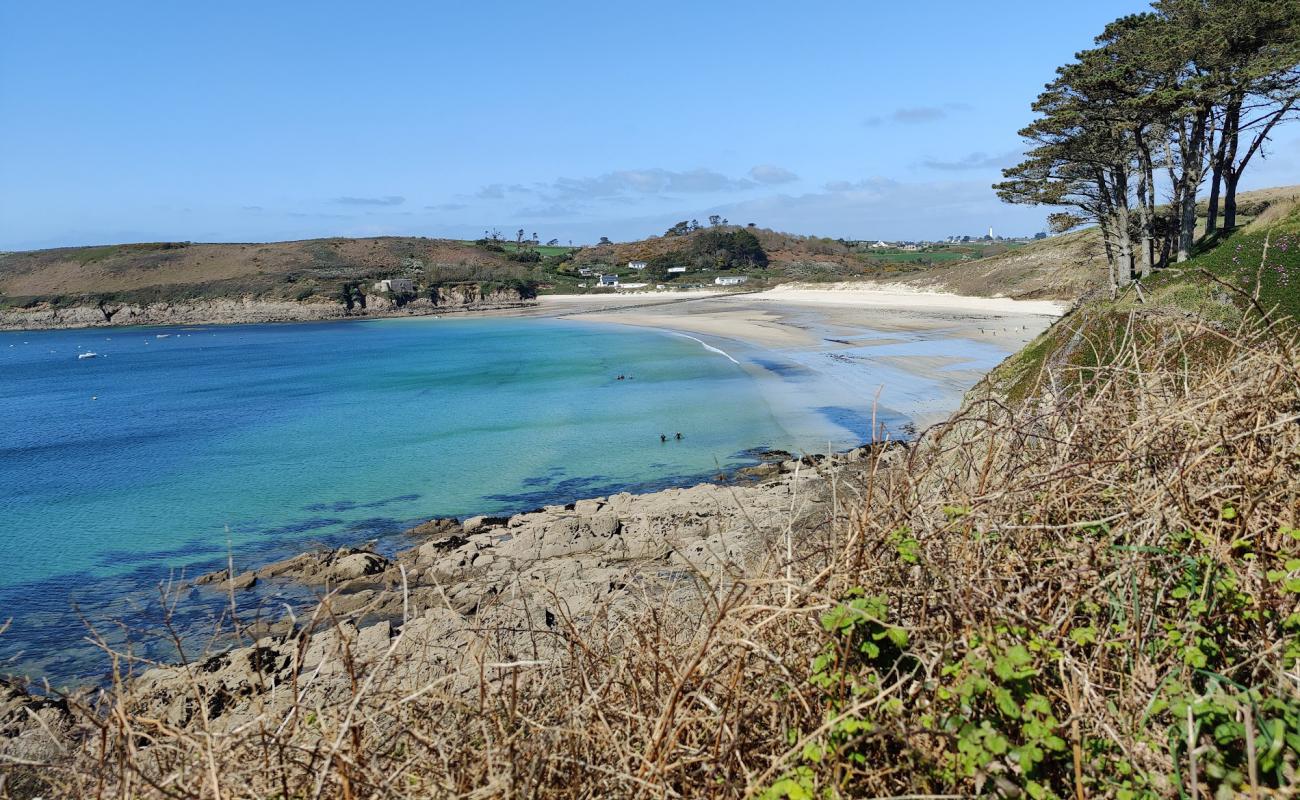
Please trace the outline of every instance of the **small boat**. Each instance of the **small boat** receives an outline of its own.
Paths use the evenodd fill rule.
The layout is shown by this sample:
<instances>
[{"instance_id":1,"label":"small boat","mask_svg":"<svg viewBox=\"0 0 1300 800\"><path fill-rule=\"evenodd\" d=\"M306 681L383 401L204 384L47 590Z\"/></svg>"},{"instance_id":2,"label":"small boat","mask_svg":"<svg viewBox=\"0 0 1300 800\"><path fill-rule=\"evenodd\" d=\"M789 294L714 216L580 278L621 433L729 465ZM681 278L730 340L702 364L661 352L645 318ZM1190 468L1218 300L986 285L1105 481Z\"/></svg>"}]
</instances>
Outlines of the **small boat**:
<instances>
[{"instance_id":1,"label":"small boat","mask_svg":"<svg viewBox=\"0 0 1300 800\"><path fill-rule=\"evenodd\" d=\"M92 351L85 352L81 353L76 357L80 360L89 359L97 357L98 355L97 353Z\"/></svg>"},{"instance_id":2,"label":"small boat","mask_svg":"<svg viewBox=\"0 0 1300 800\"><path fill-rule=\"evenodd\" d=\"M171 335L169 334L158 334L154 337L157 339L163 339L167 338Z\"/></svg>"}]
</instances>

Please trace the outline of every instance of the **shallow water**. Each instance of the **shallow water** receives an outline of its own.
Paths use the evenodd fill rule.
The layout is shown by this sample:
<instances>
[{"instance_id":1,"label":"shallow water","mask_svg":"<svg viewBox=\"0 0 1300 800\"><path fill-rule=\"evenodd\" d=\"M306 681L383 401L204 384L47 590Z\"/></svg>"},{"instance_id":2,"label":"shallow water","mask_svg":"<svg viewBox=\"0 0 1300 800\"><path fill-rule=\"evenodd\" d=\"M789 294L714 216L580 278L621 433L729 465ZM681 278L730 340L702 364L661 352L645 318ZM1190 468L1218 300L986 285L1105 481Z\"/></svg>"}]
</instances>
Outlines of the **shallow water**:
<instances>
[{"instance_id":1,"label":"shallow water","mask_svg":"<svg viewBox=\"0 0 1300 800\"><path fill-rule=\"evenodd\" d=\"M232 553L237 568L318 544L354 543L390 534L428 517L514 511L622 490L687 484L748 459L744 451L761 446L808 452L855 445L870 436L870 413L812 380L797 387L803 402L785 403L752 367L700 340L658 332L560 321L425 318L341 323L0 333L0 546L0 618L13 617L13 628L0 639L0 671L42 670L70 680L85 673L91 660L77 645L85 631L73 604L94 621L118 617L147 628L160 612L154 585L183 568L189 576L218 567Z\"/></svg>"}]
</instances>

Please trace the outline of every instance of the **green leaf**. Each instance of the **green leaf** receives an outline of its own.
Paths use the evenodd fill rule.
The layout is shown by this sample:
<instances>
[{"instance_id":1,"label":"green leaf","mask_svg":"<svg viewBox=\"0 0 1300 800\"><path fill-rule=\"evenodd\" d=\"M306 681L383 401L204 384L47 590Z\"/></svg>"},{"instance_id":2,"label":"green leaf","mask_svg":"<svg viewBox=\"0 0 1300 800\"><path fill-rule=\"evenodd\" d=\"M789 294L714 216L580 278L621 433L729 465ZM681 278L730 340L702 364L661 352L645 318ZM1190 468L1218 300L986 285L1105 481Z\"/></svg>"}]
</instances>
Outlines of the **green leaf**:
<instances>
[{"instance_id":1,"label":"green leaf","mask_svg":"<svg viewBox=\"0 0 1300 800\"><path fill-rule=\"evenodd\" d=\"M994 660L994 673L1003 680L1019 679L1035 674L1036 670L1029 667L1033 660L1032 656L1023 645L1013 645Z\"/></svg>"},{"instance_id":2,"label":"green leaf","mask_svg":"<svg viewBox=\"0 0 1300 800\"><path fill-rule=\"evenodd\" d=\"M984 748L995 755L1001 755L1007 752L1009 744L1005 737L995 732L989 732L984 739Z\"/></svg>"},{"instance_id":3,"label":"green leaf","mask_svg":"<svg viewBox=\"0 0 1300 800\"><path fill-rule=\"evenodd\" d=\"M1069 635L1072 641L1079 645L1085 645L1095 643L1097 639L1097 631L1092 625L1085 627L1076 627L1071 630Z\"/></svg>"},{"instance_id":4,"label":"green leaf","mask_svg":"<svg viewBox=\"0 0 1300 800\"><path fill-rule=\"evenodd\" d=\"M1021 710L1019 705L1013 697L1010 691L1002 687L998 687L994 689L993 695L995 703L1000 711L1006 716L1012 719L1019 719L1021 714Z\"/></svg>"}]
</instances>

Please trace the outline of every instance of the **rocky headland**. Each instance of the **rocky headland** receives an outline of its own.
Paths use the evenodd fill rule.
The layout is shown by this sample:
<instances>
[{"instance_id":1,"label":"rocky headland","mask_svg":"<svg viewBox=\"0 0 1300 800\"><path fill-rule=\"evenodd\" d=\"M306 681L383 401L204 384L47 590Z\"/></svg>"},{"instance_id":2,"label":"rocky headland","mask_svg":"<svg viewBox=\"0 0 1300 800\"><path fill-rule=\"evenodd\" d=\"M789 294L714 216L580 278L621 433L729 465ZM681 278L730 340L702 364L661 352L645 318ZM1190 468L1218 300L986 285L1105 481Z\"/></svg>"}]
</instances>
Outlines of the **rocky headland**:
<instances>
[{"instance_id":1,"label":"rocky headland","mask_svg":"<svg viewBox=\"0 0 1300 800\"><path fill-rule=\"evenodd\" d=\"M417 316L524 308L537 303L533 298L511 287L482 289L479 285L471 283L437 288L436 297L426 296L400 303L381 294L367 295L365 307L358 305L349 310L340 302L313 299L305 301L261 299L252 297L184 300L144 303L118 303L65 305L43 302L26 307L0 309L0 330L39 330L131 326L251 324Z\"/></svg>"},{"instance_id":2,"label":"rocky headland","mask_svg":"<svg viewBox=\"0 0 1300 800\"><path fill-rule=\"evenodd\" d=\"M208 729L230 729L305 701L327 703L347 695L358 675L413 690L432 680L469 692L480 674L485 652L496 665L518 658L537 660L568 646L570 633L653 605L690 606L785 549L788 537L803 537L843 516L860 477L893 458L894 449L876 445L826 457L795 458L781 450L765 453L760 464L742 469L727 481L637 495L620 493L503 517L431 520L405 532L412 544L389 555L362 546L304 553L232 575L224 569L192 579L192 590L227 595L236 632L203 656L182 665L121 661L122 678L132 680L137 709L167 726L182 727L200 722ZM0 755L37 761L55 756L85 732L75 727L68 703L93 704L95 691L87 689L64 698L11 683L0 684ZM261 591L287 585L311 588L319 598L319 605L272 620L243 621Z\"/></svg>"}]
</instances>

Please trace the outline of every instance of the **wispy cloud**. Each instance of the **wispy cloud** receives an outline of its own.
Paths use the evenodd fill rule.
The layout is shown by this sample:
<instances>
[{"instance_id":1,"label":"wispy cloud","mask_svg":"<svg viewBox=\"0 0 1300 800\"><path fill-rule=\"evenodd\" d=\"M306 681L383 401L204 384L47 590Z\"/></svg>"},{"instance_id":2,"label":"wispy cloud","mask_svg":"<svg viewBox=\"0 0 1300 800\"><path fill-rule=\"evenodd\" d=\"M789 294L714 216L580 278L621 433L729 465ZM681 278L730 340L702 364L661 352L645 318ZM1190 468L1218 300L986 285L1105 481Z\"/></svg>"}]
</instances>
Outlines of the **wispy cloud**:
<instances>
[{"instance_id":1,"label":"wispy cloud","mask_svg":"<svg viewBox=\"0 0 1300 800\"><path fill-rule=\"evenodd\" d=\"M768 164L754 166L749 172L750 178L762 184L771 185L790 183L798 180L798 175L791 171L779 166Z\"/></svg>"},{"instance_id":2,"label":"wispy cloud","mask_svg":"<svg viewBox=\"0 0 1300 800\"><path fill-rule=\"evenodd\" d=\"M976 233L993 224L1000 229L1030 233L1041 228L1044 212L1040 209L1002 204L983 180L904 182L881 177L833 181L818 191L800 194L774 194L720 206L715 210L733 220L754 221L761 225L808 233L813 232L857 238L936 238L947 234Z\"/></svg>"},{"instance_id":3,"label":"wispy cloud","mask_svg":"<svg viewBox=\"0 0 1300 800\"><path fill-rule=\"evenodd\" d=\"M244 205L246 206L241 206L241 210L248 212L260 212L264 210L262 206L254 205Z\"/></svg>"},{"instance_id":4,"label":"wispy cloud","mask_svg":"<svg viewBox=\"0 0 1300 800\"><path fill-rule=\"evenodd\" d=\"M552 204L519 209L515 215L519 217L533 219L545 219L568 218L580 215L580 210L573 205L561 204Z\"/></svg>"},{"instance_id":5,"label":"wispy cloud","mask_svg":"<svg viewBox=\"0 0 1300 800\"><path fill-rule=\"evenodd\" d=\"M336 204L358 206L397 206L405 203L405 197L399 196L363 197L353 196L341 196L333 199L331 202Z\"/></svg>"},{"instance_id":6,"label":"wispy cloud","mask_svg":"<svg viewBox=\"0 0 1300 800\"><path fill-rule=\"evenodd\" d=\"M928 168L943 171L962 171L996 169L1011 166L1023 154L1019 149L998 154L990 154L980 151L973 152L961 158L949 161L937 159L927 159L922 161L921 165Z\"/></svg>"},{"instance_id":7,"label":"wispy cloud","mask_svg":"<svg viewBox=\"0 0 1300 800\"><path fill-rule=\"evenodd\" d=\"M864 192L882 192L895 189L901 185L898 181L882 177L876 176L870 178L853 181L843 180L827 182L824 186L825 191L831 193Z\"/></svg>"},{"instance_id":8,"label":"wispy cloud","mask_svg":"<svg viewBox=\"0 0 1300 800\"><path fill-rule=\"evenodd\" d=\"M713 170L702 168L685 171L674 171L661 168L613 171L595 177L573 178L563 177L544 187L556 200L599 199L631 194L653 195L710 193L754 188L758 184L746 178L733 178Z\"/></svg>"},{"instance_id":9,"label":"wispy cloud","mask_svg":"<svg viewBox=\"0 0 1300 800\"><path fill-rule=\"evenodd\" d=\"M463 210L469 207L467 204L461 203L444 203L424 206L425 210L440 211L454 211Z\"/></svg>"},{"instance_id":10,"label":"wispy cloud","mask_svg":"<svg viewBox=\"0 0 1300 800\"><path fill-rule=\"evenodd\" d=\"M511 184L495 183L484 186L475 193L475 198L492 200L499 199L504 199L508 194L515 193L527 193L532 191L528 187L517 184Z\"/></svg>"},{"instance_id":11,"label":"wispy cloud","mask_svg":"<svg viewBox=\"0 0 1300 800\"><path fill-rule=\"evenodd\" d=\"M971 108L968 104L960 102L949 102L941 105L904 107L896 109L888 115L874 115L867 118L863 123L874 128L887 122L909 125L922 124L938 121L949 117L955 112L965 111Z\"/></svg>"}]
</instances>

